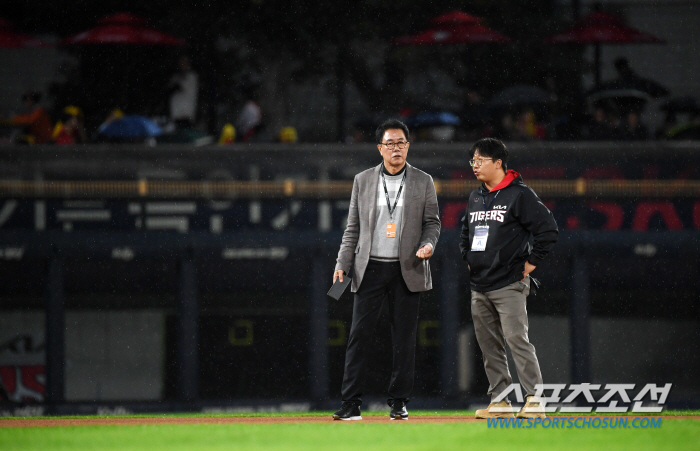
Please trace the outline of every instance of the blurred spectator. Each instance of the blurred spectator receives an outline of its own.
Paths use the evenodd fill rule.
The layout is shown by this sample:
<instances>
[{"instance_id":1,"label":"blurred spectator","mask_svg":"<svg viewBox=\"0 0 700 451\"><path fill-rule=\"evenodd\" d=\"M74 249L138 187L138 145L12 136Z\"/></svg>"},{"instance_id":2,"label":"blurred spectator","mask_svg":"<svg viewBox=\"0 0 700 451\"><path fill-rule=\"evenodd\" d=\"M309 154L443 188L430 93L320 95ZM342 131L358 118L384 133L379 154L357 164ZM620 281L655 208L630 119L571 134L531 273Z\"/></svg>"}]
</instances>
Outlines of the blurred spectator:
<instances>
[{"instance_id":1,"label":"blurred spectator","mask_svg":"<svg viewBox=\"0 0 700 451\"><path fill-rule=\"evenodd\" d=\"M178 129L190 128L195 124L196 118L198 91L198 74L192 70L189 56L181 55L178 61L178 72L172 76L168 86L168 92L170 95L170 117Z\"/></svg>"},{"instance_id":2,"label":"blurred spectator","mask_svg":"<svg viewBox=\"0 0 700 451\"><path fill-rule=\"evenodd\" d=\"M656 131L655 138L660 139L666 139L671 131L675 128L678 124L677 114L673 111L669 111L666 115L663 122L660 127Z\"/></svg>"},{"instance_id":3,"label":"blurred spectator","mask_svg":"<svg viewBox=\"0 0 700 451\"><path fill-rule=\"evenodd\" d=\"M631 111L626 114L625 119L621 123L618 134L618 139L625 140L646 140L648 137L648 131L646 126L640 122L639 112Z\"/></svg>"},{"instance_id":4,"label":"blurred spectator","mask_svg":"<svg viewBox=\"0 0 700 451\"><path fill-rule=\"evenodd\" d=\"M346 139L346 143L350 144L355 143L359 143L368 141L368 136L365 130L361 126L354 122L351 133Z\"/></svg>"},{"instance_id":5,"label":"blurred spectator","mask_svg":"<svg viewBox=\"0 0 700 451\"><path fill-rule=\"evenodd\" d=\"M406 119L406 123L414 132L412 135L412 141L421 141L448 142L453 140L456 134L456 127L461 126L461 119L456 115L447 111L425 111L417 114Z\"/></svg>"},{"instance_id":6,"label":"blurred spectator","mask_svg":"<svg viewBox=\"0 0 700 451\"><path fill-rule=\"evenodd\" d=\"M434 126L429 128L428 135L430 140L434 142L450 142L454 140L456 134L456 130L455 126L449 125L443 125L439 126Z\"/></svg>"},{"instance_id":7,"label":"blurred spectator","mask_svg":"<svg viewBox=\"0 0 700 451\"><path fill-rule=\"evenodd\" d=\"M583 134L585 138L591 140L609 140L613 139L614 133L614 129L608 119L608 116L602 106L596 107L587 127L587 132Z\"/></svg>"},{"instance_id":8,"label":"blurred spectator","mask_svg":"<svg viewBox=\"0 0 700 451\"><path fill-rule=\"evenodd\" d=\"M607 120L613 130L612 135L613 139L621 127L622 120L618 109L614 106L606 110L606 114Z\"/></svg>"},{"instance_id":9,"label":"blurred spectator","mask_svg":"<svg viewBox=\"0 0 700 451\"><path fill-rule=\"evenodd\" d=\"M63 145L81 143L85 143L87 138L83 123L83 115L81 109L72 105L64 108L61 119L57 122L52 135L54 143Z\"/></svg>"},{"instance_id":10,"label":"blurred spectator","mask_svg":"<svg viewBox=\"0 0 700 451\"><path fill-rule=\"evenodd\" d=\"M244 105L238 118L236 128L239 132L241 137L240 141L250 141L258 132L262 126L262 110L256 101L250 98Z\"/></svg>"},{"instance_id":11,"label":"blurred spectator","mask_svg":"<svg viewBox=\"0 0 700 451\"><path fill-rule=\"evenodd\" d=\"M399 108L398 115L399 119L402 120L406 119L416 114L417 107L416 106L411 104L407 104Z\"/></svg>"},{"instance_id":12,"label":"blurred spectator","mask_svg":"<svg viewBox=\"0 0 700 451\"><path fill-rule=\"evenodd\" d=\"M548 102L535 110L540 123L545 129L546 137L550 139L557 139L557 133L556 124L562 123L568 121L568 118L562 114L561 102L557 92L557 87L555 77L550 75L545 78L544 87L549 96Z\"/></svg>"},{"instance_id":13,"label":"blurred spectator","mask_svg":"<svg viewBox=\"0 0 700 451\"><path fill-rule=\"evenodd\" d=\"M673 128L666 134L669 139L680 140L700 140L700 112L694 112L689 115L689 119Z\"/></svg>"},{"instance_id":14,"label":"blurred spectator","mask_svg":"<svg viewBox=\"0 0 700 451\"><path fill-rule=\"evenodd\" d=\"M236 134L236 130L234 126L230 123L226 123L223 127L218 143L222 145L227 144L231 144L235 142Z\"/></svg>"},{"instance_id":15,"label":"blurred spectator","mask_svg":"<svg viewBox=\"0 0 700 451\"><path fill-rule=\"evenodd\" d=\"M683 96L670 99L661 106L661 109L666 111L666 117L664 123L657 133L657 138L674 139L700 139L700 103L695 97L689 96Z\"/></svg>"},{"instance_id":16,"label":"blurred spectator","mask_svg":"<svg viewBox=\"0 0 700 451\"><path fill-rule=\"evenodd\" d=\"M543 140L546 136L545 128L537 121L537 118L533 110L528 108L524 110L519 114L515 124L513 139L520 140Z\"/></svg>"},{"instance_id":17,"label":"blurred spectator","mask_svg":"<svg viewBox=\"0 0 700 451\"><path fill-rule=\"evenodd\" d=\"M347 144L354 143L369 142L373 141L373 136L377 126L376 121L370 117L361 117L353 122L351 134L347 137L346 142Z\"/></svg>"},{"instance_id":18,"label":"blurred spectator","mask_svg":"<svg viewBox=\"0 0 700 451\"><path fill-rule=\"evenodd\" d=\"M665 87L654 81L640 77L631 68L627 59L623 57L619 57L614 62L614 66L618 74L618 78L612 82L618 84L618 89L636 89L646 93L655 98L666 96L670 93Z\"/></svg>"},{"instance_id":19,"label":"blurred spectator","mask_svg":"<svg viewBox=\"0 0 700 451\"><path fill-rule=\"evenodd\" d=\"M293 143L297 142L298 138L297 132L295 128L290 126L286 126L281 129L278 135L278 141L282 143Z\"/></svg>"},{"instance_id":20,"label":"blurred spectator","mask_svg":"<svg viewBox=\"0 0 700 451\"><path fill-rule=\"evenodd\" d=\"M512 114L510 112L506 112L501 116L500 121L496 124L492 133L492 136L498 138L502 140L509 140L514 138L515 134L515 126Z\"/></svg>"},{"instance_id":21,"label":"blurred spectator","mask_svg":"<svg viewBox=\"0 0 700 451\"><path fill-rule=\"evenodd\" d=\"M111 123L120 119L124 117L124 114L122 110L118 108L114 108L110 113L103 123L98 127L98 132L102 130Z\"/></svg>"},{"instance_id":22,"label":"blurred spectator","mask_svg":"<svg viewBox=\"0 0 700 451\"><path fill-rule=\"evenodd\" d=\"M40 93L31 91L23 94L22 99L26 110L26 114L17 115L10 119L10 124L24 127L24 136L20 137L19 142L30 144L34 143L41 144L50 142L52 137L52 123L48 114L39 104L41 97Z\"/></svg>"}]
</instances>

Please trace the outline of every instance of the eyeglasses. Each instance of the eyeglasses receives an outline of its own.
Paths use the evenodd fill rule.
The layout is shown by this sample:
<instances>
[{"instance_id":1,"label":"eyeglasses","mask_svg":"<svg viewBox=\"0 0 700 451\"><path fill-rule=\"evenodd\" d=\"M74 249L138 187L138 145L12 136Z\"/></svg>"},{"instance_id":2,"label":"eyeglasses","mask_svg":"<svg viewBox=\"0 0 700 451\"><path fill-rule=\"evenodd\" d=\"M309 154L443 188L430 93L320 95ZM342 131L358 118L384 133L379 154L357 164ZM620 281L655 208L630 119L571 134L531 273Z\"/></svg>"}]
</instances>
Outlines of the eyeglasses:
<instances>
[{"instance_id":1,"label":"eyeglasses","mask_svg":"<svg viewBox=\"0 0 700 451\"><path fill-rule=\"evenodd\" d=\"M480 166L484 164L485 162L492 161L492 159L488 159L484 158L484 159L469 160L469 162L470 166L474 167L475 166Z\"/></svg>"},{"instance_id":2,"label":"eyeglasses","mask_svg":"<svg viewBox=\"0 0 700 451\"><path fill-rule=\"evenodd\" d=\"M380 143L380 144L385 146L387 149L392 150L396 147L401 150L405 149L405 147L410 143L406 141L397 141L399 142L384 143Z\"/></svg>"}]
</instances>

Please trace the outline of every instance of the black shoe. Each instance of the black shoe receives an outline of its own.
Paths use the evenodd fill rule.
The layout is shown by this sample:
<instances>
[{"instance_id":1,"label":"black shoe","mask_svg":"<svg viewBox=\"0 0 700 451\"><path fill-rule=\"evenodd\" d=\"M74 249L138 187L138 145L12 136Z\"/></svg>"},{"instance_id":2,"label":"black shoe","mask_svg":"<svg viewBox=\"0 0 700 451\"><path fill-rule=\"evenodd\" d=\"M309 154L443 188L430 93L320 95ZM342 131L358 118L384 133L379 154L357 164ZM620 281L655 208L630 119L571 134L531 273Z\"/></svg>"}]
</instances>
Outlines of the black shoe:
<instances>
[{"instance_id":1,"label":"black shoe","mask_svg":"<svg viewBox=\"0 0 700 451\"><path fill-rule=\"evenodd\" d=\"M359 405L354 402L348 401L344 401L339 411L333 414L333 420L362 420L360 409Z\"/></svg>"},{"instance_id":2,"label":"black shoe","mask_svg":"<svg viewBox=\"0 0 700 451\"><path fill-rule=\"evenodd\" d=\"M406 401L398 399L389 400L388 404L391 406L390 417L391 420L408 420L408 413L406 407Z\"/></svg>"}]
</instances>

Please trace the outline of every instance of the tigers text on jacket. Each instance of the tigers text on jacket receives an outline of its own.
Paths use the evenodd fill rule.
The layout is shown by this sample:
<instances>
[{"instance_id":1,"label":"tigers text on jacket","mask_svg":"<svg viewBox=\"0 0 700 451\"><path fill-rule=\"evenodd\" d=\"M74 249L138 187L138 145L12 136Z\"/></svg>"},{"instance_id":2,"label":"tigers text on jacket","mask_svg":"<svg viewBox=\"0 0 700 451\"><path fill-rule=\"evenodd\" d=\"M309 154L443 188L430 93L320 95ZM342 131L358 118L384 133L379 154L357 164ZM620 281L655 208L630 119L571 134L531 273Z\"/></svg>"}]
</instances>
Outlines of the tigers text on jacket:
<instances>
[{"instance_id":1,"label":"tigers text on jacket","mask_svg":"<svg viewBox=\"0 0 700 451\"><path fill-rule=\"evenodd\" d=\"M462 227L460 247L463 259L469 262L471 290L481 292L494 291L521 279L526 260L536 266L544 259L558 239L558 228L552 214L531 188L524 184L522 178L516 171L508 170L504 179L500 184L490 191L483 184L470 194L465 215L462 219ZM480 225L489 225L488 237L484 251L471 251L476 226ZM533 244L529 243L532 234Z\"/></svg>"}]
</instances>

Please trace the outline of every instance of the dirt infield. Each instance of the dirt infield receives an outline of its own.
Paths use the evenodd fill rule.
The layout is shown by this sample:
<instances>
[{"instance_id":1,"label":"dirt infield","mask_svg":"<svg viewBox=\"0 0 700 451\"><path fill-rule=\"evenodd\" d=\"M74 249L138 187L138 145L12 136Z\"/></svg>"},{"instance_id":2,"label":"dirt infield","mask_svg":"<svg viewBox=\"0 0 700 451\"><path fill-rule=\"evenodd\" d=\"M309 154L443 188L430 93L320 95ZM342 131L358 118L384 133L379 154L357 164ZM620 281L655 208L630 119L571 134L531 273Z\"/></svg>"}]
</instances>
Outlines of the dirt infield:
<instances>
[{"instance_id":1,"label":"dirt infield","mask_svg":"<svg viewBox=\"0 0 700 451\"><path fill-rule=\"evenodd\" d=\"M153 425L180 425L203 424L277 424L320 423L353 424L372 423L413 424L420 423L467 423L482 422L486 424L485 420L477 420L473 417L457 416L415 416L406 421L392 421L386 416L365 416L362 421L340 421L334 422L330 417L308 416L293 417L289 416L271 416L267 417L153 417L131 418L95 418L73 419L0 419L0 427L56 427L79 426L130 426ZM681 419L700 420L700 416L662 416L664 420L674 420Z\"/></svg>"}]
</instances>

